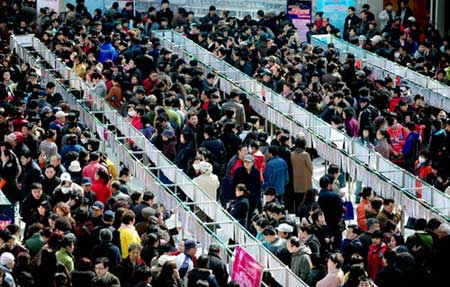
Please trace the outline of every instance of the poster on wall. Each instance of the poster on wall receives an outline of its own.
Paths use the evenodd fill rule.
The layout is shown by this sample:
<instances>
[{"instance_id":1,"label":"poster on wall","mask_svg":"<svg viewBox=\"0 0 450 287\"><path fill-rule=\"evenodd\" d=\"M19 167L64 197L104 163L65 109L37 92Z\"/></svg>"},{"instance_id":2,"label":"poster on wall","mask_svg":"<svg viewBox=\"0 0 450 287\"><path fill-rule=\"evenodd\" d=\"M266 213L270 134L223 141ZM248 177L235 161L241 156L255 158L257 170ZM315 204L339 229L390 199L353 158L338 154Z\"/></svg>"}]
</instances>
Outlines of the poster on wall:
<instances>
[{"instance_id":1,"label":"poster on wall","mask_svg":"<svg viewBox=\"0 0 450 287\"><path fill-rule=\"evenodd\" d=\"M49 12L54 11L58 13L60 12L60 0L37 0L36 3L37 11L41 10L39 9L47 7L49 11Z\"/></svg>"},{"instance_id":2,"label":"poster on wall","mask_svg":"<svg viewBox=\"0 0 450 287\"><path fill-rule=\"evenodd\" d=\"M318 11L324 12L323 18L329 18L332 25L337 28L342 32L344 29L344 25L345 19L348 14L348 7L355 5L355 0L322 0L318 1L318 5L317 10Z\"/></svg>"},{"instance_id":3,"label":"poster on wall","mask_svg":"<svg viewBox=\"0 0 450 287\"><path fill-rule=\"evenodd\" d=\"M287 0L287 16L291 19L293 24L297 29L298 34L300 42L306 41L306 33L310 30L307 26L311 21L312 1L308 0L303 1L299 0Z\"/></svg>"},{"instance_id":4,"label":"poster on wall","mask_svg":"<svg viewBox=\"0 0 450 287\"><path fill-rule=\"evenodd\" d=\"M235 251L235 259L233 265L232 280L236 281L242 287L259 287L261 283L262 275L263 270L261 265L242 248L238 246Z\"/></svg>"}]
</instances>

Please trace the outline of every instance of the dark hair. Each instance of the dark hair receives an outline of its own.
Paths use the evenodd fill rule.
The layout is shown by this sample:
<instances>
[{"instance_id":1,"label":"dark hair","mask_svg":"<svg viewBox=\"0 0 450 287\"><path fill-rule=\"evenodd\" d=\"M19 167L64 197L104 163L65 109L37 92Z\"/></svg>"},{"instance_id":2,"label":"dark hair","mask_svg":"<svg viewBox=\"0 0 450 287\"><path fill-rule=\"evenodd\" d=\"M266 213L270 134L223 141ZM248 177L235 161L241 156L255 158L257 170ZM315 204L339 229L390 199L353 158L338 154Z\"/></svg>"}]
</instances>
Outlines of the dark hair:
<instances>
[{"instance_id":1,"label":"dark hair","mask_svg":"<svg viewBox=\"0 0 450 287\"><path fill-rule=\"evenodd\" d=\"M130 210L126 210L123 215L122 218L122 223L126 225L130 224L135 218L135 216L134 212Z\"/></svg>"},{"instance_id":2,"label":"dark hair","mask_svg":"<svg viewBox=\"0 0 450 287\"><path fill-rule=\"evenodd\" d=\"M339 253L334 253L330 255L328 259L332 261L332 262L336 264L336 268L341 268L344 262L344 260L343 256Z\"/></svg>"},{"instance_id":3,"label":"dark hair","mask_svg":"<svg viewBox=\"0 0 450 287\"><path fill-rule=\"evenodd\" d=\"M268 151L271 155L272 153L272 156L277 156L279 151L279 150L278 146L274 145L270 145L272 146L269 146Z\"/></svg>"},{"instance_id":4,"label":"dark hair","mask_svg":"<svg viewBox=\"0 0 450 287\"><path fill-rule=\"evenodd\" d=\"M106 257L100 257L95 260L95 265L99 264L103 264L104 268L108 268L110 265L110 260Z\"/></svg>"},{"instance_id":5,"label":"dark hair","mask_svg":"<svg viewBox=\"0 0 450 287\"><path fill-rule=\"evenodd\" d=\"M371 195L373 191L371 187L365 187L362 189L361 196L365 199L366 199Z\"/></svg>"}]
</instances>

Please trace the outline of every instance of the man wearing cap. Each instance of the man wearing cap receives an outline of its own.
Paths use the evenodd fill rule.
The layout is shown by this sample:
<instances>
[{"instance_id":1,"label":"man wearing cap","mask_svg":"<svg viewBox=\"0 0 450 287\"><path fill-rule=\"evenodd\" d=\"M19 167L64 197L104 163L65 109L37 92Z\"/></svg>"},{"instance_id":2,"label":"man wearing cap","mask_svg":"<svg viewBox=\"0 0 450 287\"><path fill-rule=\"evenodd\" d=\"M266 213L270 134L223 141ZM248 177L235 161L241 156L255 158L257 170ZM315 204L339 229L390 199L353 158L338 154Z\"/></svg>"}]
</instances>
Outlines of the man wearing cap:
<instances>
[{"instance_id":1,"label":"man wearing cap","mask_svg":"<svg viewBox=\"0 0 450 287\"><path fill-rule=\"evenodd\" d=\"M219 188L220 184L219 180L217 176L218 175L213 174L213 166L209 163L205 161L201 161L199 165L200 171L201 174L193 179L193 181L197 184L209 195L212 200L216 200L217 198L217 189Z\"/></svg>"},{"instance_id":2,"label":"man wearing cap","mask_svg":"<svg viewBox=\"0 0 450 287\"><path fill-rule=\"evenodd\" d=\"M294 230L294 228L290 225L286 223L280 223L276 228L278 237L282 239L287 239L291 237Z\"/></svg>"},{"instance_id":3,"label":"man wearing cap","mask_svg":"<svg viewBox=\"0 0 450 287\"><path fill-rule=\"evenodd\" d=\"M249 209L248 218L249 224L252 217L256 208L258 208L258 212L262 211L261 210L261 186L262 184L259 170L255 166L254 162L255 162L254 156L248 153L244 158L244 165L236 169L235 174L233 181L233 186L235 187L239 184L243 184L247 187L249 194Z\"/></svg>"},{"instance_id":4,"label":"man wearing cap","mask_svg":"<svg viewBox=\"0 0 450 287\"><path fill-rule=\"evenodd\" d=\"M91 211L90 219L94 224L95 226L99 225L102 221L103 214L104 210L104 204L100 201L95 201L91 207L90 211Z\"/></svg>"},{"instance_id":5,"label":"man wearing cap","mask_svg":"<svg viewBox=\"0 0 450 287\"><path fill-rule=\"evenodd\" d=\"M209 248L208 251L208 269L212 270L213 274L214 274L219 285L220 286L222 287L227 285L229 275L227 269L226 265L220 257L220 247L217 243L212 243Z\"/></svg>"},{"instance_id":6,"label":"man wearing cap","mask_svg":"<svg viewBox=\"0 0 450 287\"><path fill-rule=\"evenodd\" d=\"M189 271L191 271L194 267L194 260L197 249L197 246L195 241L191 240L186 240L184 246L184 253L177 255L176 260L176 265L180 275L180 277L183 281L183 279Z\"/></svg>"},{"instance_id":7,"label":"man wearing cap","mask_svg":"<svg viewBox=\"0 0 450 287\"><path fill-rule=\"evenodd\" d=\"M90 178L88 177L86 177L81 180L82 193L81 191L80 196L80 198L87 198L85 199L89 200L89 205L93 204L96 200L96 198L95 193L91 190L92 184L92 182Z\"/></svg>"}]
</instances>

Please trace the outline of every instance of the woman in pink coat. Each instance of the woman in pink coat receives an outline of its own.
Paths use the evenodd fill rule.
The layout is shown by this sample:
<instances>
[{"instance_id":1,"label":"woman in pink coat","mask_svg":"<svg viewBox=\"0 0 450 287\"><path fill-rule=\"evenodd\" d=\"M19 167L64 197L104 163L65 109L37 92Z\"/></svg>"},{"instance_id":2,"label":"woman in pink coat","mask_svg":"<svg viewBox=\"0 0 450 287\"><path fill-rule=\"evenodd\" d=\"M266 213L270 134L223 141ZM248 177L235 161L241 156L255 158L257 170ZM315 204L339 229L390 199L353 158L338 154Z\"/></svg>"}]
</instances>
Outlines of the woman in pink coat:
<instances>
[{"instance_id":1,"label":"woman in pink coat","mask_svg":"<svg viewBox=\"0 0 450 287\"><path fill-rule=\"evenodd\" d=\"M333 253L329 258L327 262L328 272L328 273L323 279L318 282L316 286L319 287L338 287L342 285L343 283L343 279L344 275L341 269L342 266L344 262L343 256L339 253Z\"/></svg>"}]
</instances>

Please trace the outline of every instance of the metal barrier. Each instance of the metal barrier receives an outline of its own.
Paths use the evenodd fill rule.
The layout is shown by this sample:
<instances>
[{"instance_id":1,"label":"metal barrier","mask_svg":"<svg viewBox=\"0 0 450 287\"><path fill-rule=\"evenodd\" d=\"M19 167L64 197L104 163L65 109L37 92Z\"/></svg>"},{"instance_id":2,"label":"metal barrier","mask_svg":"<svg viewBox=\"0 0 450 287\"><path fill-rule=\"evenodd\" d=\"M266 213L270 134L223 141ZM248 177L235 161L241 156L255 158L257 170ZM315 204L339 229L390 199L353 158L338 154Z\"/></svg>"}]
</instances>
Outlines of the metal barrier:
<instances>
[{"instance_id":1,"label":"metal barrier","mask_svg":"<svg viewBox=\"0 0 450 287\"><path fill-rule=\"evenodd\" d=\"M252 0L248 1L232 0L227 1L213 0L175 0L170 2L170 9L176 14L178 8L182 7L189 11L193 11L196 17L202 17L208 14L210 5L215 5L219 16L222 11L228 11L230 16L241 18L249 14L253 19L257 19L257 10L263 10L266 14L269 12L273 12L278 13L286 10L286 1L280 0L270 0L262 1ZM134 1L136 9L142 13L146 13L151 5L152 6L159 10L161 1L157 0L136 0ZM110 8L112 4L116 0L104 0L104 8ZM118 1L121 7L124 6L127 1Z\"/></svg>"},{"instance_id":2,"label":"metal barrier","mask_svg":"<svg viewBox=\"0 0 450 287\"><path fill-rule=\"evenodd\" d=\"M121 140L132 139L135 145L139 147L140 151L133 151L119 147L114 148L120 159L130 166L132 172L148 186L150 190L159 190L158 199L164 198L161 202L168 201L166 193L161 190L168 191L171 196L175 196L179 203L187 210L192 206L202 211L211 218L212 222L205 223L201 226L211 226L206 230L212 233L211 229L215 230L214 236L228 252L232 250L226 244L231 241L239 243L250 255L262 264L266 271L270 272L273 278L283 286L308 286L288 268L243 227L225 210L216 201L211 198L178 168L174 165L137 130L120 115L117 111L113 109L101 98L94 94L90 93L90 90L82 80L58 59L34 36L16 36L11 38L11 49L15 50L19 57L33 66L40 66L42 60L37 59L23 47L31 47L51 66L52 70L41 69L41 76L44 81L54 81L57 85L57 92L67 95L68 91L59 81L64 80L79 88L83 96L83 100L77 100L72 96L66 96L67 100L72 107L79 107L84 111L87 106L92 107L90 111L83 112L80 117L83 121L90 117L100 116L110 123L106 126L91 120L91 127L101 136L106 134L105 141L112 146L111 139L114 135L106 128L111 125L124 136ZM155 167L149 167L136 161L140 155L146 155ZM176 195L180 192L184 193L193 202L183 203ZM198 240L207 242L208 234L200 231ZM147 182L149 176L153 175L152 171L157 173L156 182ZM51 71L57 71L64 79L57 79L50 74ZM191 223L186 218L185 223Z\"/></svg>"},{"instance_id":3,"label":"metal barrier","mask_svg":"<svg viewBox=\"0 0 450 287\"><path fill-rule=\"evenodd\" d=\"M429 77L425 76L406 67L400 65L385 58L379 56L374 53L370 52L341 39L328 35L316 35L311 37L311 43L315 46L320 46L326 49L329 43L333 43L337 51L339 51L341 59L348 54L353 54L356 58L361 60L361 64L372 68L374 75L380 78L384 78L388 76L394 79L400 76L402 84L408 85L410 87L412 94L419 94L423 95L426 102L435 107L450 111L450 87L439 82Z\"/></svg>"},{"instance_id":4,"label":"metal barrier","mask_svg":"<svg viewBox=\"0 0 450 287\"><path fill-rule=\"evenodd\" d=\"M450 208L450 196L438 190L389 161L373 150L365 147L319 118L273 91L265 87L254 79L224 61L217 58L210 52L175 31L159 31L155 34L162 39L163 46L175 52L183 57L195 58L204 65L205 69L213 71L220 75L220 88L227 92L234 87L239 88L246 92L249 96L250 103L256 112L275 125L286 128L293 134L301 133L305 134L309 144L317 149L319 156L338 165L353 178L360 180L367 186L373 187L377 192L386 197L391 197L404 206L408 215L417 218L423 217L427 219L437 217L450 222L449 214ZM415 194L419 192L423 195L419 200Z\"/></svg>"}]
</instances>

